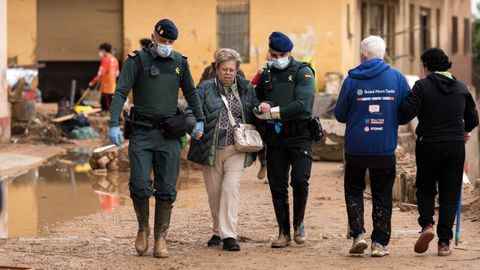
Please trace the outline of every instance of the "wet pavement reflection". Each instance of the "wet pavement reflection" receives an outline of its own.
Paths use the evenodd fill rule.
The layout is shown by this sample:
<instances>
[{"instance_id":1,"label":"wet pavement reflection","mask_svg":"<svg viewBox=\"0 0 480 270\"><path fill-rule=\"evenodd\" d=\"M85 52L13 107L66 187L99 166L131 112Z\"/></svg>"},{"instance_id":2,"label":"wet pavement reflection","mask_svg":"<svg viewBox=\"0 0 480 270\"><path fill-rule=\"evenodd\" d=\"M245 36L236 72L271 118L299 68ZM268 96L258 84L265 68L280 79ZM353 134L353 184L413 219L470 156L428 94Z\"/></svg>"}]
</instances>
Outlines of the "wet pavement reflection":
<instances>
[{"instance_id":1,"label":"wet pavement reflection","mask_svg":"<svg viewBox=\"0 0 480 270\"><path fill-rule=\"evenodd\" d=\"M48 233L56 223L99 212L113 211L120 205L130 204L128 185L129 173L112 173L97 175L91 172L88 160L91 149L76 149L60 159L32 170L25 174L14 179L0 182L0 238L11 237L30 237ZM178 185L179 189L185 189L189 187L188 174L181 172ZM191 179L196 183L199 179Z\"/></svg>"}]
</instances>

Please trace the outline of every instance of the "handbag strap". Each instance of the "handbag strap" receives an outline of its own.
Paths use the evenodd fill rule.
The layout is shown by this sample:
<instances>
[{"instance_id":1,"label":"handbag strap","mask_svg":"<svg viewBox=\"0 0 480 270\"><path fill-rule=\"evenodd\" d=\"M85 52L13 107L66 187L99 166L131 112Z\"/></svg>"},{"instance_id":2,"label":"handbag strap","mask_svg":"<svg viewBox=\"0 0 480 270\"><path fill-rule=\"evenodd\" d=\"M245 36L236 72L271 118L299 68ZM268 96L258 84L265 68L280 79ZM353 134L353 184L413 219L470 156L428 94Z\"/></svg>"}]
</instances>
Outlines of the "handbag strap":
<instances>
[{"instance_id":1,"label":"handbag strap","mask_svg":"<svg viewBox=\"0 0 480 270\"><path fill-rule=\"evenodd\" d=\"M225 96L226 95L224 95L220 93L220 95L222 99L223 103L224 103L227 110L230 123L233 127L236 127L237 125L233 116L230 109L229 104Z\"/></svg>"}]
</instances>

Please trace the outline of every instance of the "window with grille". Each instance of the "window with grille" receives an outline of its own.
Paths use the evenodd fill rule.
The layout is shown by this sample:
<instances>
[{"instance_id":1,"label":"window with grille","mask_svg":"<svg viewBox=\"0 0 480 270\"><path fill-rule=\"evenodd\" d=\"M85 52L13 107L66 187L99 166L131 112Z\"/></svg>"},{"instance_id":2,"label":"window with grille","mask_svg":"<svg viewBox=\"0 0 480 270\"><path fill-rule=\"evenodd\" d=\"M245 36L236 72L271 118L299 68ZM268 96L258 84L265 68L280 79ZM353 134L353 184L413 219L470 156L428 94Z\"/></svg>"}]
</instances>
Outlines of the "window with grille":
<instances>
[{"instance_id":1,"label":"window with grille","mask_svg":"<svg viewBox=\"0 0 480 270\"><path fill-rule=\"evenodd\" d=\"M376 35L380 36L385 40L387 48L386 49L386 58L394 64L396 56L395 53L395 35L396 37L395 29L396 5L394 1L364 0L361 3L361 31L362 39L370 35Z\"/></svg>"},{"instance_id":2,"label":"window with grille","mask_svg":"<svg viewBox=\"0 0 480 270\"><path fill-rule=\"evenodd\" d=\"M415 6L412 4L410 4L409 9L409 52L410 56L414 57L415 55L415 10Z\"/></svg>"},{"instance_id":3,"label":"window with grille","mask_svg":"<svg viewBox=\"0 0 480 270\"><path fill-rule=\"evenodd\" d=\"M452 44L451 46L452 54L458 52L458 18L455 16L453 16L452 19Z\"/></svg>"},{"instance_id":4,"label":"window with grille","mask_svg":"<svg viewBox=\"0 0 480 270\"><path fill-rule=\"evenodd\" d=\"M470 19L464 19L464 54L468 54L470 51Z\"/></svg>"},{"instance_id":5,"label":"window with grille","mask_svg":"<svg viewBox=\"0 0 480 270\"><path fill-rule=\"evenodd\" d=\"M217 3L217 32L218 48L230 48L236 50L241 55L243 63L249 63L250 57L250 8L249 1L241 1L239 2L221 2Z\"/></svg>"},{"instance_id":6,"label":"window with grille","mask_svg":"<svg viewBox=\"0 0 480 270\"><path fill-rule=\"evenodd\" d=\"M430 32L431 26L431 10L427 8L421 8L420 11L420 52L422 53L427 49L431 47L431 36Z\"/></svg>"},{"instance_id":7,"label":"window with grille","mask_svg":"<svg viewBox=\"0 0 480 270\"><path fill-rule=\"evenodd\" d=\"M440 48L440 33L441 17L441 13L440 9L437 9L436 12L436 47Z\"/></svg>"}]
</instances>

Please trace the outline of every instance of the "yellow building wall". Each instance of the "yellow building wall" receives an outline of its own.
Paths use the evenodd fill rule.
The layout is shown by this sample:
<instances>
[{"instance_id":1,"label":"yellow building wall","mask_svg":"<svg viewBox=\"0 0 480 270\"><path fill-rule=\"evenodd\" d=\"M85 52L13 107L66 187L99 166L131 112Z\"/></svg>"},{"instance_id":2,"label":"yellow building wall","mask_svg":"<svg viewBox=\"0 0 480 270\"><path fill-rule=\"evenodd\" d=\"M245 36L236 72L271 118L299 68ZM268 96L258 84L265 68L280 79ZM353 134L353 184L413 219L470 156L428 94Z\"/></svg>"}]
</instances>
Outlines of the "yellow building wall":
<instances>
[{"instance_id":1,"label":"yellow building wall","mask_svg":"<svg viewBox=\"0 0 480 270\"><path fill-rule=\"evenodd\" d=\"M341 35L339 38L342 44L341 51L342 55L341 62L341 68L340 72L345 76L347 75L349 70L360 64L360 52L359 48L360 42L361 28L360 7L357 0L346 0L341 2L341 21Z\"/></svg>"},{"instance_id":2,"label":"yellow building wall","mask_svg":"<svg viewBox=\"0 0 480 270\"><path fill-rule=\"evenodd\" d=\"M444 42L444 49L452 62L452 73L460 80L469 85L471 85L472 77L472 53L471 44L467 53L464 52L464 43L465 39L464 30L464 19L471 20L471 10L470 1L460 0L445 0L445 11L444 24L448 26L447 29L450 34L445 40L445 36L442 40ZM452 44L451 40L452 26L452 16L456 16L458 19L458 50L454 55L451 50ZM470 29L468 41L471 43L471 38L472 25L470 22Z\"/></svg>"},{"instance_id":3,"label":"yellow building wall","mask_svg":"<svg viewBox=\"0 0 480 270\"><path fill-rule=\"evenodd\" d=\"M313 56L316 62L316 72L320 88L323 88L325 72L332 71L338 72L342 71L341 62L342 53L339 18L342 6L340 1L321 1L309 0L292 10L292 1L282 0L277 0L273 6L271 1L257 0L250 0L250 62L242 65L242 69L245 73L248 79L252 78L256 71L263 66L268 48L268 37L272 31L280 31L285 33L293 39L294 43L293 55L299 58L305 56ZM179 27L179 37L174 45L174 49L189 57L190 66L195 82L198 82L203 70L213 59L213 53L217 45L217 36L216 0L175 1L173 6L171 1L159 0L147 0L143 1L131 0L124 0L124 51L128 52L139 48L138 40L145 37L149 38L155 23L162 18L170 18ZM306 12L307 9L316 12Z\"/></svg>"},{"instance_id":4,"label":"yellow building wall","mask_svg":"<svg viewBox=\"0 0 480 270\"><path fill-rule=\"evenodd\" d=\"M7 0L7 52L8 58L17 58L17 64L22 65L35 63L36 59L35 51L37 39L37 13L36 0Z\"/></svg>"},{"instance_id":5,"label":"yellow building wall","mask_svg":"<svg viewBox=\"0 0 480 270\"><path fill-rule=\"evenodd\" d=\"M279 31L284 33L291 37L294 44L293 55L298 58L305 56L313 56L316 63L316 75L320 89L324 89L324 74L327 72L340 72L342 68L341 64L342 52L340 15L342 11L342 1L317 1L313 0L303 1L296 3L286 0L278 0L274 2L261 0L250 0L250 9L251 23L250 28L251 38L251 52L250 63L243 66L247 77L252 76L258 68L263 66L268 48L268 38L271 32L275 31ZM257 50L259 62L257 61Z\"/></svg>"},{"instance_id":6,"label":"yellow building wall","mask_svg":"<svg viewBox=\"0 0 480 270\"><path fill-rule=\"evenodd\" d=\"M168 0L124 0L124 52L128 53L133 50L139 49L139 39L144 38L149 38L153 32L154 25L161 19L168 18L174 22L179 30L179 36L174 45L174 49L187 56L195 83L197 83L205 66L209 64L213 59L213 52L216 47L216 0L166 1Z\"/></svg>"}]
</instances>

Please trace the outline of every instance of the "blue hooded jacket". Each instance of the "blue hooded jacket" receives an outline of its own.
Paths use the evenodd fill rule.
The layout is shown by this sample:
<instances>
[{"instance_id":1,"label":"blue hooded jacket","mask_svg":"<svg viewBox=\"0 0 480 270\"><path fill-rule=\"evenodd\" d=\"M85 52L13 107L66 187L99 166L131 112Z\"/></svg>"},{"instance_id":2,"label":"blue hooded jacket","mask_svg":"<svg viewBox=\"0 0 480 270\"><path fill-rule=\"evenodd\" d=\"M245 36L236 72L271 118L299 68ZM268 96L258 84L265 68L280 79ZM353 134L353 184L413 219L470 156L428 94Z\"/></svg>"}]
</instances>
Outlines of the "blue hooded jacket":
<instances>
[{"instance_id":1,"label":"blue hooded jacket","mask_svg":"<svg viewBox=\"0 0 480 270\"><path fill-rule=\"evenodd\" d=\"M392 68L381 59L371 59L365 61L355 68L349 71L349 76L344 80L338 100L335 109L335 115L338 121L342 123L346 123L345 144L345 153L353 155L379 155L383 156L394 155L397 144L397 131L399 122L397 118L399 106L407 95L410 89L404 76L399 72Z\"/></svg>"}]
</instances>

